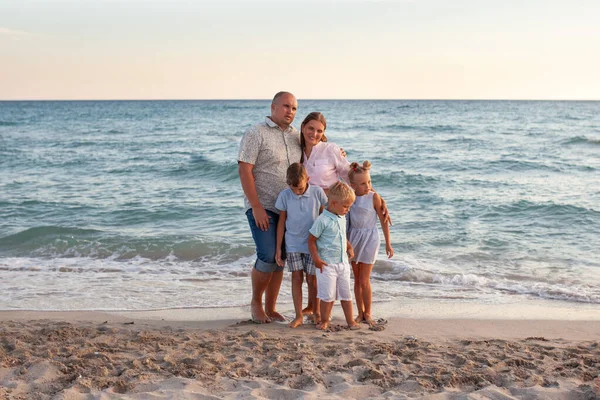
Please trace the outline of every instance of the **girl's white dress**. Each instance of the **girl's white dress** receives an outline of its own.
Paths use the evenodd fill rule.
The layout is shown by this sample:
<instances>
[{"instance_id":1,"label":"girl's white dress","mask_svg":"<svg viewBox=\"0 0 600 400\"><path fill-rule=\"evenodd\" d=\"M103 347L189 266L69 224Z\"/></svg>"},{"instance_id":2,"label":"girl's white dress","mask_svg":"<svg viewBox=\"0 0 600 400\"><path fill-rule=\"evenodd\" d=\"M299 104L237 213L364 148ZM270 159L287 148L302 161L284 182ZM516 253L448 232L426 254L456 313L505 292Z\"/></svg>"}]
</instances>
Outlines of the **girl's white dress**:
<instances>
[{"instance_id":1,"label":"girl's white dress","mask_svg":"<svg viewBox=\"0 0 600 400\"><path fill-rule=\"evenodd\" d=\"M374 192L370 192L363 196L357 196L355 201L348 214L349 223L348 232L348 239L353 247L355 258L351 261L369 264L374 264L379 250L380 240L377 224L378 215L373 205L373 200Z\"/></svg>"}]
</instances>

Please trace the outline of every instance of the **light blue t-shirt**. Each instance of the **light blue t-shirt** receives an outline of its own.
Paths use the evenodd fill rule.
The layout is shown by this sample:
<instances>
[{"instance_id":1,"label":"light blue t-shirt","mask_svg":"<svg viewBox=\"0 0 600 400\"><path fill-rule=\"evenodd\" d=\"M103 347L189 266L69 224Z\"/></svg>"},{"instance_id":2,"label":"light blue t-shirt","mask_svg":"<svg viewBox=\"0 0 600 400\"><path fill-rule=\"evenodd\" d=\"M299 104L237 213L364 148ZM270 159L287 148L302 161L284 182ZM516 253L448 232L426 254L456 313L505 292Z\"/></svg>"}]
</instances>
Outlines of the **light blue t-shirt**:
<instances>
[{"instance_id":1,"label":"light blue t-shirt","mask_svg":"<svg viewBox=\"0 0 600 400\"><path fill-rule=\"evenodd\" d=\"M345 216L340 216L332 213L325 209L322 214L318 217L310 229L309 233L317 238L317 246L319 257L328 264L332 264L344 262L348 264L346 230L346 220Z\"/></svg>"},{"instance_id":2,"label":"light blue t-shirt","mask_svg":"<svg viewBox=\"0 0 600 400\"><path fill-rule=\"evenodd\" d=\"M294 194L290 188L288 188L280 192L275 205L278 210L287 212L285 237L286 251L289 253L295 252L309 254L308 245L308 237L310 228L319 215L320 206L325 206L327 202L327 198L322 188L318 186L309 185L304 194L300 195Z\"/></svg>"}]
</instances>

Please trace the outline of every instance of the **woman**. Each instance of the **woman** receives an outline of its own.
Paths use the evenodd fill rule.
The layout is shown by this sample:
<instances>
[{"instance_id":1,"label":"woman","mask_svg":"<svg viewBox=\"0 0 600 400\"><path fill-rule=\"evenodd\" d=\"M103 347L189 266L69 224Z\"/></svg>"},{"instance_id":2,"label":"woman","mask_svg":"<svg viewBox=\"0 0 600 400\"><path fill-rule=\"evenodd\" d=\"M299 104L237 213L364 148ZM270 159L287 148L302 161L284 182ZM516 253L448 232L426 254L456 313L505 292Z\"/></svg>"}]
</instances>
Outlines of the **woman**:
<instances>
[{"instance_id":1,"label":"woman","mask_svg":"<svg viewBox=\"0 0 600 400\"><path fill-rule=\"evenodd\" d=\"M349 184L348 173L350 164L342 151L336 144L328 142L325 133L327 123L325 118L321 112L310 112L301 124L301 136L302 162L306 169L310 178L309 183L313 185L317 185L323 188L326 193L329 187L340 179Z\"/></svg>"}]
</instances>

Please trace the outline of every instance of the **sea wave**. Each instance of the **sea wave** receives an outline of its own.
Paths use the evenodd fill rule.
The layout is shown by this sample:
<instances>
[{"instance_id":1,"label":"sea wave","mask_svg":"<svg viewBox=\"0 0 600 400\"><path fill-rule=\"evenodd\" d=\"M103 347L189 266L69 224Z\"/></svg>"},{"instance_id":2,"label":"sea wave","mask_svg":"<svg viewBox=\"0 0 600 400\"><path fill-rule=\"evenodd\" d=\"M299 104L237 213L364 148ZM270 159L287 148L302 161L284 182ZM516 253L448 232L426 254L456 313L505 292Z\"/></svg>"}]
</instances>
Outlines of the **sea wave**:
<instances>
[{"instance_id":1,"label":"sea wave","mask_svg":"<svg viewBox=\"0 0 600 400\"><path fill-rule=\"evenodd\" d=\"M557 165L553 165L543 161L534 161L514 159L500 159L491 161L485 165L482 165L482 168L491 168L501 172L510 171L516 172L525 171L547 171L560 173L564 172L562 167Z\"/></svg>"},{"instance_id":2,"label":"sea wave","mask_svg":"<svg viewBox=\"0 0 600 400\"><path fill-rule=\"evenodd\" d=\"M538 216L569 217L578 217L578 221L583 223L587 222L592 223L600 221L600 211L590 208L567 204L563 204L552 202L534 202L526 200L519 200L519 201L498 205L490 206L489 211L479 217L504 215L505 216L513 216L520 215L527 216L532 218Z\"/></svg>"},{"instance_id":3,"label":"sea wave","mask_svg":"<svg viewBox=\"0 0 600 400\"><path fill-rule=\"evenodd\" d=\"M589 138L585 136L575 136L564 140L560 142L561 144L570 145L580 144L595 145L600 145L600 137L599 139L593 138Z\"/></svg>"},{"instance_id":4,"label":"sea wave","mask_svg":"<svg viewBox=\"0 0 600 400\"><path fill-rule=\"evenodd\" d=\"M254 247L233 242L229 243L221 238L217 241L208 241L202 238L192 238L185 236L155 237L134 237L109 235L108 233L92 229L84 229L56 226L45 226L32 228L0 238L0 254L7 257L86 258L120 260L128 260L140 257L149 260L164 260L173 259L181 261L199 260L205 257L226 256L229 261L253 253Z\"/></svg>"},{"instance_id":5,"label":"sea wave","mask_svg":"<svg viewBox=\"0 0 600 400\"><path fill-rule=\"evenodd\" d=\"M236 162L216 161L211 159L205 155L201 154L192 155L189 164L180 166L181 167L176 170L171 171L173 175L186 175L192 173L197 176L221 182L234 182L239 179L238 166Z\"/></svg>"},{"instance_id":6,"label":"sea wave","mask_svg":"<svg viewBox=\"0 0 600 400\"><path fill-rule=\"evenodd\" d=\"M4 121L0 120L0 127L5 126L9 127L10 126L16 126L21 125L17 122L13 121Z\"/></svg>"},{"instance_id":7,"label":"sea wave","mask_svg":"<svg viewBox=\"0 0 600 400\"><path fill-rule=\"evenodd\" d=\"M376 173L370 174L375 187L402 187L411 188L428 187L438 184L443 181L439 177L420 174L410 174L403 171L396 171L388 173Z\"/></svg>"},{"instance_id":8,"label":"sea wave","mask_svg":"<svg viewBox=\"0 0 600 400\"><path fill-rule=\"evenodd\" d=\"M600 287L582 284L570 284L566 282L557 283L532 279L516 281L499 276L491 277L474 274L445 273L436 271L429 271L406 266L394 268L391 272L389 267L379 268L376 263L373 272L373 279L392 281L397 281L416 284L427 284L436 286L440 285L444 286L470 288L476 290L490 290L507 294L527 295L547 299L583 303L600 304Z\"/></svg>"},{"instance_id":9,"label":"sea wave","mask_svg":"<svg viewBox=\"0 0 600 400\"><path fill-rule=\"evenodd\" d=\"M383 125L383 126L375 124L356 124L348 127L347 131L359 131L382 132L404 132L408 131L431 132L433 133L438 132L459 132L463 130L463 128L457 125L415 125L395 124Z\"/></svg>"}]
</instances>

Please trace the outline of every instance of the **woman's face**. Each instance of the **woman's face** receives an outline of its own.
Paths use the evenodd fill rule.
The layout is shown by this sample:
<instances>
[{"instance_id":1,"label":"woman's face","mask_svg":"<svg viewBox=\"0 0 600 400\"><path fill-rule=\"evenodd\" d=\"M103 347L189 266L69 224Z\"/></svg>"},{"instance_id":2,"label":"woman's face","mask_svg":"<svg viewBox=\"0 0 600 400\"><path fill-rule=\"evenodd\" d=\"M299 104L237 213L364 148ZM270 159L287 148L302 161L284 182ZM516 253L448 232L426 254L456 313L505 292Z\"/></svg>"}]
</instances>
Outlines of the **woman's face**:
<instances>
[{"instance_id":1,"label":"woman's face","mask_svg":"<svg viewBox=\"0 0 600 400\"><path fill-rule=\"evenodd\" d=\"M318 144L321 140L325 131L324 125L320 122L316 120L312 120L305 124L302 128L302 133L304 137L305 143L310 146L314 146Z\"/></svg>"}]
</instances>

